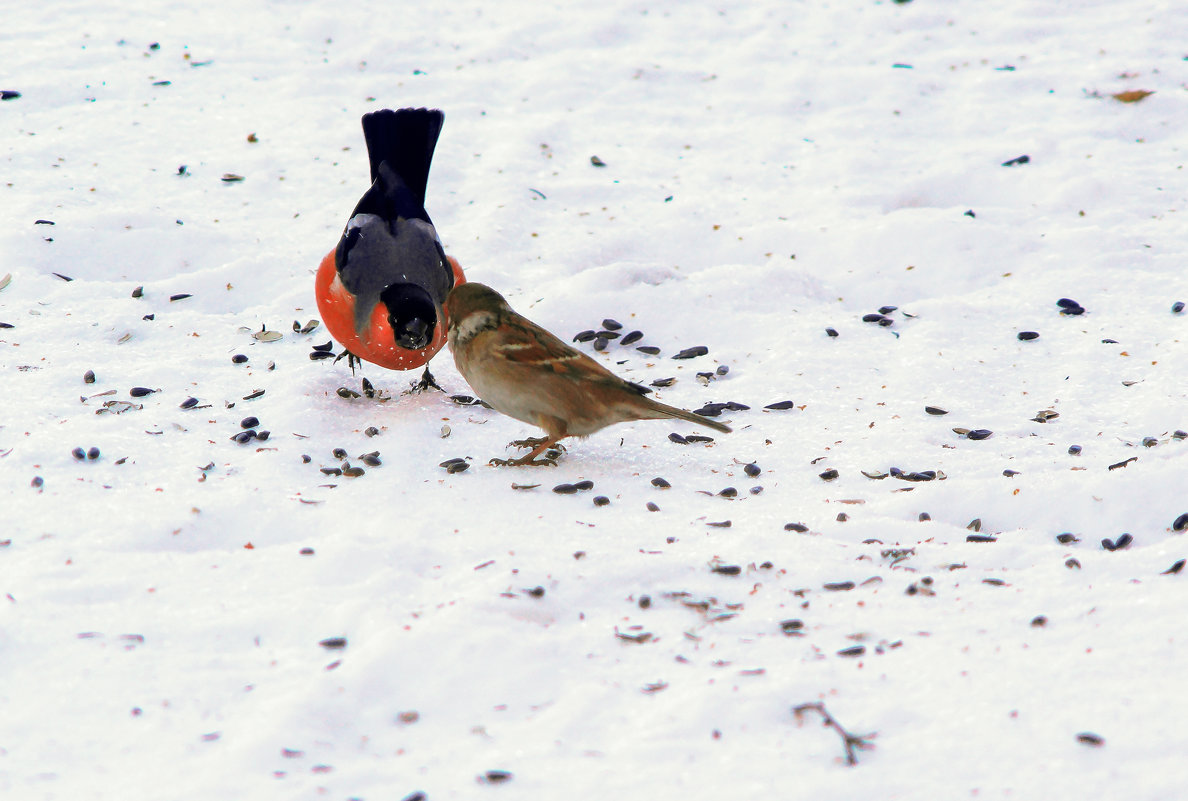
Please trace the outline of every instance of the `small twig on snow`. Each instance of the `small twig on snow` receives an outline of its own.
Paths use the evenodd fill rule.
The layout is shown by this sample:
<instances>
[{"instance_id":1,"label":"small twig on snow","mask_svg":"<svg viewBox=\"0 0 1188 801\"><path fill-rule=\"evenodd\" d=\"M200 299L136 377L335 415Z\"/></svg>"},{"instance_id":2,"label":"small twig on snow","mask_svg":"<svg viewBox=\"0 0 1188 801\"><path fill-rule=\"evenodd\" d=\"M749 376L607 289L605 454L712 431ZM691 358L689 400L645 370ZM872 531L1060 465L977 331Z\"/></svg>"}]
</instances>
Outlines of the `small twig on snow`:
<instances>
[{"instance_id":1,"label":"small twig on snow","mask_svg":"<svg viewBox=\"0 0 1188 801\"><path fill-rule=\"evenodd\" d=\"M798 721L802 721L804 713L808 711L817 711L822 717L824 726L834 729L842 737L846 754L846 761L849 766L857 764L856 750L873 750L875 746L869 741L876 737L877 733L858 735L852 734L845 730L841 725L826 709L824 704L819 702L796 705L792 710Z\"/></svg>"}]
</instances>

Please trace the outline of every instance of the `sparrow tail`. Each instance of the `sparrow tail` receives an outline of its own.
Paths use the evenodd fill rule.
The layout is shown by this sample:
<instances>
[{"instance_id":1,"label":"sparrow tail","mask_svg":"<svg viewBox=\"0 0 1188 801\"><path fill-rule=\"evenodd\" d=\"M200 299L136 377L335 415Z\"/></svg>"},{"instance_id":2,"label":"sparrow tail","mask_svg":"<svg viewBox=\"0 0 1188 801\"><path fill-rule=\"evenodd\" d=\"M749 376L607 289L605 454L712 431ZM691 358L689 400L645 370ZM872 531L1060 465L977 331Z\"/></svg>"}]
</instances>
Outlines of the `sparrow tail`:
<instances>
[{"instance_id":1,"label":"sparrow tail","mask_svg":"<svg viewBox=\"0 0 1188 801\"><path fill-rule=\"evenodd\" d=\"M723 433L729 433L733 430L726 425L697 414L648 399L650 409L656 413L652 419L657 419L665 417L679 419L705 426Z\"/></svg>"}]
</instances>

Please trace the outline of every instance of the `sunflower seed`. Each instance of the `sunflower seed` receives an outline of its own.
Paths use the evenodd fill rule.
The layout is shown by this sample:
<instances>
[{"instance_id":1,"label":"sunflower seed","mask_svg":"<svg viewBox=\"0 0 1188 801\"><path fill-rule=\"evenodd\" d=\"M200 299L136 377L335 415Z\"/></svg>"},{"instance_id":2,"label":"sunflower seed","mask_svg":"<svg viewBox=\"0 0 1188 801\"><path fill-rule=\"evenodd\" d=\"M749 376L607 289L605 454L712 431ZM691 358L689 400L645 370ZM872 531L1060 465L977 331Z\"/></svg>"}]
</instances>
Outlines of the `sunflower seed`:
<instances>
[{"instance_id":1,"label":"sunflower seed","mask_svg":"<svg viewBox=\"0 0 1188 801\"><path fill-rule=\"evenodd\" d=\"M657 504L649 501L646 505L647 511L656 512L660 510Z\"/></svg>"},{"instance_id":2,"label":"sunflower seed","mask_svg":"<svg viewBox=\"0 0 1188 801\"><path fill-rule=\"evenodd\" d=\"M671 484L665 479L661 477L656 477L651 480L652 486L662 489L666 489L671 488Z\"/></svg>"},{"instance_id":3,"label":"sunflower seed","mask_svg":"<svg viewBox=\"0 0 1188 801\"><path fill-rule=\"evenodd\" d=\"M242 400L252 400L260 397L264 395L266 391L263 389L257 389L245 396L243 396Z\"/></svg>"},{"instance_id":4,"label":"sunflower seed","mask_svg":"<svg viewBox=\"0 0 1188 801\"><path fill-rule=\"evenodd\" d=\"M342 468L342 475L346 477L359 477L365 474L365 469L355 466Z\"/></svg>"},{"instance_id":5,"label":"sunflower seed","mask_svg":"<svg viewBox=\"0 0 1188 801\"><path fill-rule=\"evenodd\" d=\"M809 532L809 528L805 525L801 523L788 523L784 525L784 531L795 531L801 533Z\"/></svg>"},{"instance_id":6,"label":"sunflower seed","mask_svg":"<svg viewBox=\"0 0 1188 801\"><path fill-rule=\"evenodd\" d=\"M92 447L88 449L86 455L89 460L95 460L99 458L100 454L100 449L97 447L92 446Z\"/></svg>"},{"instance_id":7,"label":"sunflower seed","mask_svg":"<svg viewBox=\"0 0 1188 801\"><path fill-rule=\"evenodd\" d=\"M1029 331L1022 331L1017 334L1017 339L1023 341L1027 341L1034 340L1040 337L1037 332Z\"/></svg>"},{"instance_id":8,"label":"sunflower seed","mask_svg":"<svg viewBox=\"0 0 1188 801\"><path fill-rule=\"evenodd\" d=\"M711 572L718 574L734 576L741 574L741 567L736 565L716 565L711 568Z\"/></svg>"},{"instance_id":9,"label":"sunflower seed","mask_svg":"<svg viewBox=\"0 0 1188 801\"><path fill-rule=\"evenodd\" d=\"M329 341L319 345L312 346L312 349L317 352L331 352L333 348L333 341Z\"/></svg>"},{"instance_id":10,"label":"sunflower seed","mask_svg":"<svg viewBox=\"0 0 1188 801\"><path fill-rule=\"evenodd\" d=\"M1081 540L1072 533L1065 532L1057 535L1056 540L1062 544L1068 544L1078 542Z\"/></svg>"},{"instance_id":11,"label":"sunflower seed","mask_svg":"<svg viewBox=\"0 0 1188 801\"><path fill-rule=\"evenodd\" d=\"M332 637L321 640L318 644L322 647L328 650L339 650L344 649L347 645L347 638L343 637Z\"/></svg>"},{"instance_id":12,"label":"sunflower seed","mask_svg":"<svg viewBox=\"0 0 1188 801\"><path fill-rule=\"evenodd\" d=\"M1184 302L1180 301L1176 301L1171 308L1172 313L1177 314L1181 313L1184 310L1185 306Z\"/></svg>"},{"instance_id":13,"label":"sunflower seed","mask_svg":"<svg viewBox=\"0 0 1188 801\"><path fill-rule=\"evenodd\" d=\"M613 331L617 331L622 329L623 325L612 318L606 318L601 323L603 328Z\"/></svg>"},{"instance_id":14,"label":"sunflower seed","mask_svg":"<svg viewBox=\"0 0 1188 801\"><path fill-rule=\"evenodd\" d=\"M192 408L198 404L198 399L194 397L189 397L180 404L178 408L187 409Z\"/></svg>"},{"instance_id":15,"label":"sunflower seed","mask_svg":"<svg viewBox=\"0 0 1188 801\"><path fill-rule=\"evenodd\" d=\"M328 476L342 476L342 469L335 467L324 467L320 468L320 472Z\"/></svg>"},{"instance_id":16,"label":"sunflower seed","mask_svg":"<svg viewBox=\"0 0 1188 801\"><path fill-rule=\"evenodd\" d=\"M984 429L970 430L967 435L967 438L971 440L983 440L992 436L992 431Z\"/></svg>"},{"instance_id":17,"label":"sunflower seed","mask_svg":"<svg viewBox=\"0 0 1188 801\"><path fill-rule=\"evenodd\" d=\"M170 302L174 302L186 299L192 297L192 294L188 293L180 293L169 296Z\"/></svg>"},{"instance_id":18,"label":"sunflower seed","mask_svg":"<svg viewBox=\"0 0 1188 801\"><path fill-rule=\"evenodd\" d=\"M503 783L509 781L513 778L513 774L509 771L493 769L485 772L484 777L486 782L493 784ZM600 161L594 166L605 166ZM592 160L597 159L596 155Z\"/></svg>"},{"instance_id":19,"label":"sunflower seed","mask_svg":"<svg viewBox=\"0 0 1188 801\"><path fill-rule=\"evenodd\" d=\"M241 420L240 424L242 429L252 429L259 426L259 420L254 416L250 416Z\"/></svg>"},{"instance_id":20,"label":"sunflower seed","mask_svg":"<svg viewBox=\"0 0 1188 801\"><path fill-rule=\"evenodd\" d=\"M581 343L594 340L597 336L596 332L591 329L580 332L573 337L572 341Z\"/></svg>"},{"instance_id":21,"label":"sunflower seed","mask_svg":"<svg viewBox=\"0 0 1188 801\"><path fill-rule=\"evenodd\" d=\"M1068 451L1069 455L1080 455L1082 451L1082 446L1074 444L1069 446Z\"/></svg>"},{"instance_id":22,"label":"sunflower seed","mask_svg":"<svg viewBox=\"0 0 1188 801\"><path fill-rule=\"evenodd\" d=\"M268 440L270 436L270 430L258 430L257 433L257 439L261 441Z\"/></svg>"},{"instance_id":23,"label":"sunflower seed","mask_svg":"<svg viewBox=\"0 0 1188 801\"><path fill-rule=\"evenodd\" d=\"M689 348L685 348L671 358L681 360L690 359L708 354L708 347L704 346L694 346Z\"/></svg>"},{"instance_id":24,"label":"sunflower seed","mask_svg":"<svg viewBox=\"0 0 1188 801\"><path fill-rule=\"evenodd\" d=\"M1188 513L1185 513L1178 516L1172 523L1172 529L1175 531L1181 531L1188 530Z\"/></svg>"},{"instance_id":25,"label":"sunflower seed","mask_svg":"<svg viewBox=\"0 0 1188 801\"><path fill-rule=\"evenodd\" d=\"M590 480L581 480L573 484L574 488L579 491L587 491L593 489L594 485L594 482Z\"/></svg>"},{"instance_id":26,"label":"sunflower seed","mask_svg":"<svg viewBox=\"0 0 1188 801\"><path fill-rule=\"evenodd\" d=\"M780 627L783 633L787 635L795 635L800 633L804 626L803 620L795 619L787 619L780 622Z\"/></svg>"},{"instance_id":27,"label":"sunflower seed","mask_svg":"<svg viewBox=\"0 0 1188 801\"><path fill-rule=\"evenodd\" d=\"M642 331L634 330L625 335L623 335L619 342L620 345L624 346L632 344L642 339L643 335Z\"/></svg>"},{"instance_id":28,"label":"sunflower seed","mask_svg":"<svg viewBox=\"0 0 1188 801\"><path fill-rule=\"evenodd\" d=\"M1179 559L1166 570L1161 572L1162 575L1171 575L1178 574L1185 566L1187 560L1183 559Z\"/></svg>"},{"instance_id":29,"label":"sunflower seed","mask_svg":"<svg viewBox=\"0 0 1188 801\"><path fill-rule=\"evenodd\" d=\"M596 496L592 499L595 506L604 506L610 504L610 500L607 496L603 496L599 495L601 496Z\"/></svg>"},{"instance_id":30,"label":"sunflower seed","mask_svg":"<svg viewBox=\"0 0 1188 801\"><path fill-rule=\"evenodd\" d=\"M683 436L678 433L674 432L668 435L668 438L673 442L679 444L688 444L688 440Z\"/></svg>"},{"instance_id":31,"label":"sunflower seed","mask_svg":"<svg viewBox=\"0 0 1188 801\"><path fill-rule=\"evenodd\" d=\"M231 438L240 445L246 444L257 436L256 432L252 430L246 430L238 433Z\"/></svg>"},{"instance_id":32,"label":"sunflower seed","mask_svg":"<svg viewBox=\"0 0 1188 801\"><path fill-rule=\"evenodd\" d=\"M989 535L971 534L966 537L966 542L981 543L989 543L998 541L995 537Z\"/></svg>"},{"instance_id":33,"label":"sunflower seed","mask_svg":"<svg viewBox=\"0 0 1188 801\"><path fill-rule=\"evenodd\" d=\"M934 406L926 406L924 410L928 414L936 416L940 416L948 414L948 411L942 408Z\"/></svg>"},{"instance_id":34,"label":"sunflower seed","mask_svg":"<svg viewBox=\"0 0 1188 801\"><path fill-rule=\"evenodd\" d=\"M360 461L370 467L377 467L382 465L382 462L379 457L378 452L370 452L359 457Z\"/></svg>"},{"instance_id":35,"label":"sunflower seed","mask_svg":"<svg viewBox=\"0 0 1188 801\"><path fill-rule=\"evenodd\" d=\"M839 332L835 329L831 327L826 327L825 331L828 336L832 338L836 338L839 337Z\"/></svg>"},{"instance_id":36,"label":"sunflower seed","mask_svg":"<svg viewBox=\"0 0 1188 801\"><path fill-rule=\"evenodd\" d=\"M837 656L848 657L857 657L865 654L866 648L862 645L857 645L842 649L837 652Z\"/></svg>"},{"instance_id":37,"label":"sunflower seed","mask_svg":"<svg viewBox=\"0 0 1188 801\"><path fill-rule=\"evenodd\" d=\"M651 386L658 387L668 387L674 385L677 380L675 377L669 377L667 378L656 379L651 382Z\"/></svg>"},{"instance_id":38,"label":"sunflower seed","mask_svg":"<svg viewBox=\"0 0 1188 801\"><path fill-rule=\"evenodd\" d=\"M923 522L929 521L932 519L930 514L927 512L921 512L918 517L918 521Z\"/></svg>"},{"instance_id":39,"label":"sunflower seed","mask_svg":"<svg viewBox=\"0 0 1188 801\"><path fill-rule=\"evenodd\" d=\"M463 472L469 468L469 463L463 461L461 462L456 462L449 465L446 469L449 474L454 474Z\"/></svg>"},{"instance_id":40,"label":"sunflower seed","mask_svg":"<svg viewBox=\"0 0 1188 801\"><path fill-rule=\"evenodd\" d=\"M1030 157L1025 154L1003 162L1001 166L1009 167L1026 164L1030 163Z\"/></svg>"},{"instance_id":41,"label":"sunflower seed","mask_svg":"<svg viewBox=\"0 0 1188 801\"><path fill-rule=\"evenodd\" d=\"M764 408L774 410L785 410L794 408L794 401L790 400L785 400L766 405Z\"/></svg>"},{"instance_id":42,"label":"sunflower seed","mask_svg":"<svg viewBox=\"0 0 1188 801\"><path fill-rule=\"evenodd\" d=\"M1103 548L1109 551L1124 549L1130 545L1133 541L1133 537L1129 533L1124 533L1116 540L1111 540L1107 538L1102 539L1101 544Z\"/></svg>"},{"instance_id":43,"label":"sunflower seed","mask_svg":"<svg viewBox=\"0 0 1188 801\"><path fill-rule=\"evenodd\" d=\"M694 434L684 436L688 443L709 443L714 441L714 438L709 436Z\"/></svg>"},{"instance_id":44,"label":"sunflower seed","mask_svg":"<svg viewBox=\"0 0 1188 801\"><path fill-rule=\"evenodd\" d=\"M1092 732L1082 732L1077 734L1077 739L1080 743L1091 746L1098 747L1103 746L1105 742L1104 738Z\"/></svg>"},{"instance_id":45,"label":"sunflower seed","mask_svg":"<svg viewBox=\"0 0 1188 801\"><path fill-rule=\"evenodd\" d=\"M726 487L717 493L720 497L731 498L736 497L738 493L736 488L732 487Z\"/></svg>"},{"instance_id":46,"label":"sunflower seed","mask_svg":"<svg viewBox=\"0 0 1188 801\"><path fill-rule=\"evenodd\" d=\"M650 355L654 356L660 354L660 348L653 346L640 346L635 349L640 352Z\"/></svg>"},{"instance_id":47,"label":"sunflower seed","mask_svg":"<svg viewBox=\"0 0 1188 801\"><path fill-rule=\"evenodd\" d=\"M750 477L757 477L762 472L758 465L754 463L749 463L744 466L744 473Z\"/></svg>"},{"instance_id":48,"label":"sunflower seed","mask_svg":"<svg viewBox=\"0 0 1188 801\"><path fill-rule=\"evenodd\" d=\"M1132 457L1114 464L1108 465L1108 471L1113 471L1113 470L1126 467L1131 462L1137 461L1138 457Z\"/></svg>"},{"instance_id":49,"label":"sunflower seed","mask_svg":"<svg viewBox=\"0 0 1188 801\"><path fill-rule=\"evenodd\" d=\"M577 488L573 484L563 483L553 487L552 492L559 494L574 494L577 492Z\"/></svg>"},{"instance_id":50,"label":"sunflower seed","mask_svg":"<svg viewBox=\"0 0 1188 801\"><path fill-rule=\"evenodd\" d=\"M825 481L831 481L836 479L840 476L836 469L831 468L819 474L820 478Z\"/></svg>"},{"instance_id":51,"label":"sunflower seed","mask_svg":"<svg viewBox=\"0 0 1188 801\"><path fill-rule=\"evenodd\" d=\"M608 330L601 330L596 333L596 339L614 340L619 338L620 334L614 331Z\"/></svg>"},{"instance_id":52,"label":"sunflower seed","mask_svg":"<svg viewBox=\"0 0 1188 801\"><path fill-rule=\"evenodd\" d=\"M1064 563L1067 568L1072 569L1081 569L1082 566L1078 559L1073 558L1069 558Z\"/></svg>"},{"instance_id":53,"label":"sunflower seed","mask_svg":"<svg viewBox=\"0 0 1188 801\"><path fill-rule=\"evenodd\" d=\"M848 591L854 589L856 585L851 581L845 581L843 582L835 582L823 584L823 588L828 591Z\"/></svg>"}]
</instances>

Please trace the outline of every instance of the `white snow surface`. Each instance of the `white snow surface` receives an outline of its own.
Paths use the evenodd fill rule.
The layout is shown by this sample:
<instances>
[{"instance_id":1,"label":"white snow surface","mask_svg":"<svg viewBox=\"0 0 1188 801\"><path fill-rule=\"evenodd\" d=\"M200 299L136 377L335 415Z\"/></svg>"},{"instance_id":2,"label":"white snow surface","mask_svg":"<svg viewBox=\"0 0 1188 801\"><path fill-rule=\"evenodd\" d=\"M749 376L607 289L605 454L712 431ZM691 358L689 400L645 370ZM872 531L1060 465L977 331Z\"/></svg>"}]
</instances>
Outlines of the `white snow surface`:
<instances>
[{"instance_id":1,"label":"white snow surface","mask_svg":"<svg viewBox=\"0 0 1188 801\"><path fill-rule=\"evenodd\" d=\"M7 9L0 35L3 87L22 96L1 102L0 273L0 377L0 797L7 799L531 799L1184 798L1187 573L1165 572L1188 553L1172 522L1188 510L1186 314L1171 309L1188 295L1188 60L1188 5L1156 2L828 2L328 3L212 0L139 11L89 0ZM424 105L446 112L426 202L449 253L523 313L567 339L611 316L663 351L655 358L613 342L598 358L629 380L678 379L655 396L685 408L735 400L734 433L682 446L667 435L714 432L665 421L621 425L573 442L557 468L487 467L531 427L448 396L470 392L444 350L431 366L448 393L403 394L417 375L308 359L327 332L293 333L292 322L317 319L312 277L368 183L359 116L376 108ZM840 734L792 707L815 702L874 747L847 766ZM336 447L383 460L358 478L326 476ZM272 437L241 446L230 439L251 414ZM934 481L867 478L893 469L939 472ZM388 399L340 398L367 376ZM562 496L551 487L586 479L595 489ZM438 463L468 457L471 469L450 475ZM670 356L695 344L710 354L683 362ZM889 305L890 328L861 320ZM976 442L953 428L992 430ZM1065 296L1087 312L1060 315Z\"/></svg>"}]
</instances>

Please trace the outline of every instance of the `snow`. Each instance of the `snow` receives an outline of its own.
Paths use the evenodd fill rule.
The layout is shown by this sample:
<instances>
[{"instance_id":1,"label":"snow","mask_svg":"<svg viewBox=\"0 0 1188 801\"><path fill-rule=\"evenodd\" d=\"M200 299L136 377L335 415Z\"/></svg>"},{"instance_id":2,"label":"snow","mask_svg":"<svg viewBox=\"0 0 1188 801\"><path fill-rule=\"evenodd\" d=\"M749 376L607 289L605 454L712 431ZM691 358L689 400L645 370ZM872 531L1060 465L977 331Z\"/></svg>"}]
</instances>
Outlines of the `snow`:
<instances>
[{"instance_id":1,"label":"snow","mask_svg":"<svg viewBox=\"0 0 1188 801\"><path fill-rule=\"evenodd\" d=\"M0 323L5 412L0 417L0 796L13 799L142 798L662 798L1178 798L1183 781L1184 573L1162 574L1186 553L1172 522L1188 509L1184 339L1188 234L1183 132L1188 121L1188 62L1180 40L1188 9L1157 3L734 4L610 2L315 5L244 0L135 15L89 0L6 12L0 50L4 54L3 151ZM532 428L441 394L402 395L414 376L307 359L326 329L302 336L290 324L316 318L312 277L367 183L359 116L374 108L422 105L446 111L427 204L449 253L528 316L567 339L611 316L663 351L656 359L612 343L600 359L631 380L679 379L656 397L691 410L711 401L748 404L712 444L675 445L666 435L694 427L641 421L573 442L557 469L486 467ZM849 767L839 735L792 707L819 701L852 734L878 734ZM325 477L336 447L383 459L359 478ZM450 395L469 393L445 351L431 365ZM866 478L893 468L944 473L928 483ZM230 439L251 414L272 437L240 446ZM385 399L338 397L368 376ZM551 487L584 479L594 490L558 496ZM891 304L889 329L860 320ZM1078 300L1085 315L1060 316L1061 297ZM709 356L673 362L690 345L707 345ZM450 475L438 464L470 457L470 470ZM995 542L966 542L974 518ZM1136 88L1155 93L1127 104L1111 95ZM993 431L981 442L958 436L953 427ZM101 457L77 462L70 450L96 446ZM730 369L703 387L695 372Z\"/></svg>"}]
</instances>

